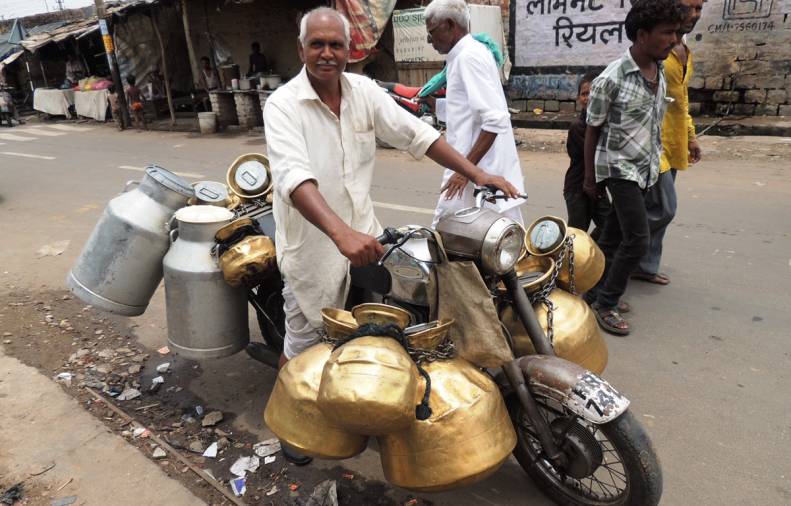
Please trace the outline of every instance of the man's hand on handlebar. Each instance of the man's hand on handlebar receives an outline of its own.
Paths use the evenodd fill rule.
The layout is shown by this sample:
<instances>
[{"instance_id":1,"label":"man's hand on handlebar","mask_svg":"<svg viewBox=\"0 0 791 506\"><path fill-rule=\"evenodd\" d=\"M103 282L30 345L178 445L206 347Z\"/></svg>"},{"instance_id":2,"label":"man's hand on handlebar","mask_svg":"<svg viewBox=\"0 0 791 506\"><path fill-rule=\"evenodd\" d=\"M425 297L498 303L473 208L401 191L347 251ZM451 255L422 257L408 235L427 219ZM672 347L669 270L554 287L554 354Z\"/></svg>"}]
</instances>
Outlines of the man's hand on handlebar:
<instances>
[{"instance_id":1,"label":"man's hand on handlebar","mask_svg":"<svg viewBox=\"0 0 791 506\"><path fill-rule=\"evenodd\" d=\"M384 255L384 248L380 242L375 237L355 231L350 228L342 236L335 241L337 248L344 256L350 260L353 267L360 267L372 264L378 261Z\"/></svg>"},{"instance_id":2,"label":"man's hand on handlebar","mask_svg":"<svg viewBox=\"0 0 791 506\"><path fill-rule=\"evenodd\" d=\"M505 196L509 198L520 198L520 193L516 188L504 178L500 176L495 176L490 174L484 173L484 175L480 177L474 182L479 186L492 186L502 191Z\"/></svg>"}]
</instances>

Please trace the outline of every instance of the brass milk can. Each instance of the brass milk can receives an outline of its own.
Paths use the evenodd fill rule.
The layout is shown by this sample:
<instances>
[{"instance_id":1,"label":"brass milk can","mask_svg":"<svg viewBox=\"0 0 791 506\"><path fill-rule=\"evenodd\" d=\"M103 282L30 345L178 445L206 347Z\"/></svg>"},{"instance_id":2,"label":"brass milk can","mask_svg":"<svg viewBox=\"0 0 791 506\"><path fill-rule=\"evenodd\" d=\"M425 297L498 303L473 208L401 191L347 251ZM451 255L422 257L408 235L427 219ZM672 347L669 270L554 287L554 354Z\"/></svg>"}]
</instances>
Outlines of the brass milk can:
<instances>
[{"instance_id":1,"label":"brass milk can","mask_svg":"<svg viewBox=\"0 0 791 506\"><path fill-rule=\"evenodd\" d=\"M560 289L555 289L550 293L549 298L553 305L553 344L556 354L560 357L573 362L598 374L602 373L607 365L608 353L606 343L601 334L594 315L589 306L579 297ZM506 306L500 313L501 320L511 334L514 347L514 353L517 357L536 353L532 343L518 317L510 306ZM547 311L545 305L539 302L534 305L538 319L545 332L547 331Z\"/></svg>"},{"instance_id":2,"label":"brass milk can","mask_svg":"<svg viewBox=\"0 0 791 506\"><path fill-rule=\"evenodd\" d=\"M378 437L384 474L388 481L403 488L427 492L439 491L472 484L494 473L509 456L516 444L516 435L499 388L489 376L463 358L424 362L422 366L431 378L429 405L433 414L426 420L414 420L406 430ZM424 348L424 344L442 342L437 336L429 337L416 335L409 338L413 346ZM426 389L426 383L421 376L418 396L422 397ZM443 330L446 335L450 323L446 321Z\"/></svg>"},{"instance_id":3,"label":"brass milk can","mask_svg":"<svg viewBox=\"0 0 791 506\"><path fill-rule=\"evenodd\" d=\"M410 356L399 342L389 337L364 336L350 341L335 349L324 367L318 398L319 407L329 420L341 427L352 432L369 435L380 435L406 428L415 417L416 400L418 385L418 371ZM409 323L410 315L400 308L379 304L363 304L353 308L352 315L358 323L370 323L378 325L394 324L402 330Z\"/></svg>"},{"instance_id":4,"label":"brass milk can","mask_svg":"<svg viewBox=\"0 0 791 506\"><path fill-rule=\"evenodd\" d=\"M369 437L351 433L330 422L318 408L317 399L323 368L332 351L330 344L320 343L309 348L289 361L280 371L264 412L265 423L281 440L301 452L314 457L329 459L343 459L352 457L364 451Z\"/></svg>"}]
</instances>

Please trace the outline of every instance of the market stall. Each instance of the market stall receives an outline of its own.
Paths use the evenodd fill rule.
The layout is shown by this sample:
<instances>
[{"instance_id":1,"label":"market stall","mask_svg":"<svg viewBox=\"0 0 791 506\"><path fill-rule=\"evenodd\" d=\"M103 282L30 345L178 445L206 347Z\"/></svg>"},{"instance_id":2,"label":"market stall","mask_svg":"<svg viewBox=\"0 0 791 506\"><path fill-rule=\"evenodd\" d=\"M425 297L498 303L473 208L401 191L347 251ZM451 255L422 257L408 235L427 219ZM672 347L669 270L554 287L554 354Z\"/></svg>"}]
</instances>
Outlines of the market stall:
<instances>
[{"instance_id":1,"label":"market stall","mask_svg":"<svg viewBox=\"0 0 791 506\"><path fill-rule=\"evenodd\" d=\"M94 119L98 121L105 121L108 104L107 99L109 92L106 88L102 90L84 91L78 91L74 93L74 103L76 114L81 117L85 117Z\"/></svg>"},{"instance_id":2,"label":"market stall","mask_svg":"<svg viewBox=\"0 0 791 506\"><path fill-rule=\"evenodd\" d=\"M75 92L70 89L57 89L37 88L34 92L33 108L38 111L52 115L62 115L67 117L71 117L70 107L74 104L74 98Z\"/></svg>"}]
</instances>

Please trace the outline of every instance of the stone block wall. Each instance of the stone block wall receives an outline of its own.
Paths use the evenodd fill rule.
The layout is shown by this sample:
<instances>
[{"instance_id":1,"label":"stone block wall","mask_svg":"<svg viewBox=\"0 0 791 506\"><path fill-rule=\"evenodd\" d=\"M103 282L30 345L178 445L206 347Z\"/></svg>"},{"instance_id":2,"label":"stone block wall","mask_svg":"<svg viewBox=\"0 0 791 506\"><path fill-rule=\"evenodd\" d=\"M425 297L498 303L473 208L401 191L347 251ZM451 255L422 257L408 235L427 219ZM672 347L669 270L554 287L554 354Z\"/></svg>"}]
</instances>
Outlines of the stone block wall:
<instances>
[{"instance_id":1,"label":"stone block wall","mask_svg":"<svg viewBox=\"0 0 791 506\"><path fill-rule=\"evenodd\" d=\"M686 42L693 56L694 73L689 85L691 115L742 115L791 116L791 0L775 0L759 2L745 2L729 0L708 0L704 5L703 15L693 32L686 36ZM548 112L572 110L579 80L586 71L601 69L629 47L630 43L625 36L620 40L612 35L628 9L615 0L601 0L602 9L596 12L597 19L589 19L590 15L548 0L541 1L511 0L511 37L509 41L514 67L509 85L509 95L513 106L528 111L538 108Z\"/></svg>"}]
</instances>

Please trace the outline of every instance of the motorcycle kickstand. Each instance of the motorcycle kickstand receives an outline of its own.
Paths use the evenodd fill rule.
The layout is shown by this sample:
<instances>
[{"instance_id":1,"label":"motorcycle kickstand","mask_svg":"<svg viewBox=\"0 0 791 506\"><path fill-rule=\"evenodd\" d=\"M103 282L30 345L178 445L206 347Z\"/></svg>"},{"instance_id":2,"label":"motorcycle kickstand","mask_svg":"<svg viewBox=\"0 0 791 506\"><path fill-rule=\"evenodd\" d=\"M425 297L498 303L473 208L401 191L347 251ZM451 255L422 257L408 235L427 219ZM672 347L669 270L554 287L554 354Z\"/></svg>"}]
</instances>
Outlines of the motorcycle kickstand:
<instances>
[{"instance_id":1,"label":"motorcycle kickstand","mask_svg":"<svg viewBox=\"0 0 791 506\"><path fill-rule=\"evenodd\" d=\"M266 343L249 342L245 350L249 357L259 362L271 367L276 370L279 368L280 354L270 348ZM259 303L252 290L248 290L248 301L258 313L263 314L272 324L271 320ZM254 352L252 347L255 347Z\"/></svg>"}]
</instances>

